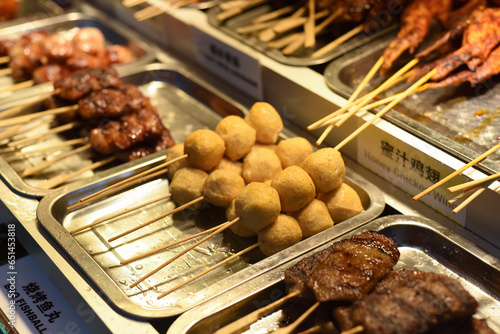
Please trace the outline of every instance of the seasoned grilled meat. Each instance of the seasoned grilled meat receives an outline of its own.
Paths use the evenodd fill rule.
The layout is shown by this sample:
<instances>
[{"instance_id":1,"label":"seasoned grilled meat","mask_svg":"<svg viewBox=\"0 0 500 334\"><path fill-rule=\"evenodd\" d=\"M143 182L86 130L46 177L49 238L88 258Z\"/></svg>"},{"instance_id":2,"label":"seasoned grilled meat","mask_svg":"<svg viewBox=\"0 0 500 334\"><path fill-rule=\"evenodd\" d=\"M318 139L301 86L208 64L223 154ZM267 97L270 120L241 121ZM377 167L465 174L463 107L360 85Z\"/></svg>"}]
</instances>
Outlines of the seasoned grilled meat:
<instances>
[{"instance_id":1,"label":"seasoned grilled meat","mask_svg":"<svg viewBox=\"0 0 500 334\"><path fill-rule=\"evenodd\" d=\"M61 79L69 74L69 72L67 68L59 64L47 64L49 65L44 65L37 68L33 71L32 76L34 82L36 83L53 82Z\"/></svg>"},{"instance_id":2,"label":"seasoned grilled meat","mask_svg":"<svg viewBox=\"0 0 500 334\"><path fill-rule=\"evenodd\" d=\"M128 111L127 104L127 96L122 91L114 89L104 89L100 91L90 93L89 95L82 98L78 101L79 113L84 119L96 119L108 117L116 117L122 115Z\"/></svg>"},{"instance_id":3,"label":"seasoned grilled meat","mask_svg":"<svg viewBox=\"0 0 500 334\"><path fill-rule=\"evenodd\" d=\"M170 131L168 129L164 128L161 135L158 138L141 143L127 150L121 151L115 154L120 160L125 161L130 161L138 159L149 155L158 152L165 150L175 145L175 142L171 135Z\"/></svg>"},{"instance_id":4,"label":"seasoned grilled meat","mask_svg":"<svg viewBox=\"0 0 500 334\"><path fill-rule=\"evenodd\" d=\"M68 76L54 83L54 89L60 89L59 95L63 98L68 100L75 101L94 91L98 91L107 88L118 87L122 82L115 70L109 68L103 69L98 68L94 69L88 69L79 71L70 76Z\"/></svg>"}]
</instances>

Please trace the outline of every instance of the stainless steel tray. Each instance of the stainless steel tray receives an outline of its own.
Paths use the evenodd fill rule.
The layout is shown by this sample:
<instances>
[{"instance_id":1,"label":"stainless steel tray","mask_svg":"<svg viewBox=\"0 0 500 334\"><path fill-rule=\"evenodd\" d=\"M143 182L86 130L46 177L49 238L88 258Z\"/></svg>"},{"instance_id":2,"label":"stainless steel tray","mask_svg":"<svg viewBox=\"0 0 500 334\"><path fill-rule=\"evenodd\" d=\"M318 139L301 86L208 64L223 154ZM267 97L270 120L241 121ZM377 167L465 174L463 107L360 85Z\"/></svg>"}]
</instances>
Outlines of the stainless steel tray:
<instances>
[{"instance_id":1,"label":"stainless steel tray","mask_svg":"<svg viewBox=\"0 0 500 334\"><path fill-rule=\"evenodd\" d=\"M220 6L215 6L207 11L208 23L232 37L252 47L258 51L279 62L284 64L296 66L311 66L325 63L365 44L396 29L396 25L392 25L375 33L368 36L364 33L360 33L335 49L320 57L314 58L311 57L312 53L337 38L331 33L327 33L317 36L317 44L310 50L299 51L294 56L287 56L278 50L269 48L266 44L254 37L240 34L236 32L236 28L248 25L255 18L273 10L272 6L267 3L251 9L222 23L215 18L221 11ZM343 32L339 32L339 37L342 33Z\"/></svg>"},{"instance_id":2,"label":"stainless steel tray","mask_svg":"<svg viewBox=\"0 0 500 334\"><path fill-rule=\"evenodd\" d=\"M136 59L132 62L125 64L117 65L116 68L136 67L142 65L150 63L155 60L155 54L156 50L141 39L141 37L120 24L111 18L101 13L95 11L91 13L73 12L6 27L0 29L0 39L15 39L33 30L42 29L52 33L64 31L69 31L73 29L87 27L94 27L99 29L103 34L108 44L119 44L128 46L133 52ZM13 82L9 75L0 78L0 87L11 86ZM15 93L1 93L0 98L7 98ZM3 104L0 109L4 109Z\"/></svg>"},{"instance_id":3,"label":"stainless steel tray","mask_svg":"<svg viewBox=\"0 0 500 334\"><path fill-rule=\"evenodd\" d=\"M500 129L500 119L496 113L500 100L500 85L495 84L494 78L473 89L467 84L445 88L425 91L411 96L401 102L383 117L449 153L459 158L467 161L475 158L495 145ZM325 81L329 88L344 97L348 97L380 56L385 48L396 35L390 34L371 42L329 63L324 72ZM500 153L494 153L485 161L477 165L489 173L500 172ZM403 90L407 84L400 84L386 93L389 94ZM398 68L410 59L404 57L394 67ZM377 77L373 82L374 87L385 78ZM380 110L383 106L376 109Z\"/></svg>"},{"instance_id":4,"label":"stainless steel tray","mask_svg":"<svg viewBox=\"0 0 500 334\"><path fill-rule=\"evenodd\" d=\"M500 332L500 260L480 248L485 242L458 225L444 226L428 219L410 216L395 215L380 218L347 233L337 235L334 240L346 238L354 234L370 230L377 231L394 239L401 253L401 257L395 269L404 268L442 273L458 279L464 286L478 301L480 305L477 315L486 319L490 327L496 332ZM284 270L299 261L301 256L259 276L181 315L169 328L168 334L180 334L211 333L223 326L285 295ZM264 317L252 326L252 333L268 333L287 324L290 320L283 322L285 306ZM306 256L329 245L321 245L303 256Z\"/></svg>"},{"instance_id":5,"label":"stainless steel tray","mask_svg":"<svg viewBox=\"0 0 500 334\"><path fill-rule=\"evenodd\" d=\"M187 70L181 63L171 60L170 64L152 64L139 66L132 68L120 69L124 81L138 86L157 108L163 122L171 131L173 138L178 142L182 142L189 133L208 124L213 124L217 117L215 112L225 115L230 114L242 115L246 109L242 106ZM36 188L36 184L61 173L78 170L85 164L91 163L91 156L81 153L56 164L43 175L26 178L21 178L18 172L43 161L44 155L23 159L8 161L6 156L0 158L0 176L17 192L24 195L36 197L42 197L55 190L44 190ZM25 89L12 100L16 102L29 100L32 96L36 96L52 90L52 84L43 84L29 89ZM65 139L57 134L49 137L48 143L60 142ZM78 182L85 182L94 174L90 172L82 175ZM95 171L98 174L110 168L105 166ZM34 109L40 109L40 105L36 105ZM43 131L42 127L34 132Z\"/></svg>"},{"instance_id":6,"label":"stainless steel tray","mask_svg":"<svg viewBox=\"0 0 500 334\"><path fill-rule=\"evenodd\" d=\"M19 24L25 22L36 20L47 17L57 15L63 14L66 10L54 1L50 0L24 0L19 2L19 6L18 15L14 19L2 22L0 22L0 28L13 25ZM68 1L68 5L71 5L71 1Z\"/></svg>"},{"instance_id":7,"label":"stainless steel tray","mask_svg":"<svg viewBox=\"0 0 500 334\"><path fill-rule=\"evenodd\" d=\"M172 201L165 200L117 218L82 233L71 235L68 231L101 217L111 215L124 209L169 192L168 180L160 178L72 212L67 212L67 207L77 202L80 198L97 191L112 183L131 176L143 170L150 168L164 160L163 156L152 156L107 173L105 178L94 178L92 182L83 186L75 184L46 196L41 201L37 211L39 221L62 248L74 259L97 289L122 311L133 316L148 318L168 317L178 315L193 307L246 281L327 242L338 235L360 226L377 217L382 211L385 204L381 192L361 177L348 170L348 182L360 195L365 211L354 217L267 258L266 259L258 249L239 257L159 300L157 296L162 292L175 286L209 266L255 243L257 238L241 238L227 231L205 242L154 275L137 287L130 289L129 285L140 277L154 269L181 250L183 246L163 251L155 255L121 266L120 261L201 231L226 221L223 208L204 207L198 211L185 210L161 220L121 239L108 243L109 238L136 225L159 216L175 207Z\"/></svg>"}]
</instances>

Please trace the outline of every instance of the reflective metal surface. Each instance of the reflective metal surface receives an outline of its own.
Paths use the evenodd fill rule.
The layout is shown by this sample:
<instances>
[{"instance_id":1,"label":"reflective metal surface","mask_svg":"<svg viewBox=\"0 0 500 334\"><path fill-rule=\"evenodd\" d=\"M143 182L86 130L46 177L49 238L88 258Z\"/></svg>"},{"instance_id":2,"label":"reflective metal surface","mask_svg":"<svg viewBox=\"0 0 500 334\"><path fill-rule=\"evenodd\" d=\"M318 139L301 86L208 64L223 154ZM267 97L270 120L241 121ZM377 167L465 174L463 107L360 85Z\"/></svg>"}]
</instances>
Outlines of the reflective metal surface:
<instances>
[{"instance_id":1,"label":"reflective metal surface","mask_svg":"<svg viewBox=\"0 0 500 334\"><path fill-rule=\"evenodd\" d=\"M481 249L486 242L457 225L437 223L429 219L402 215L395 215L379 218L352 231L337 236L333 241L343 239L364 231L373 230L393 238L398 246L402 255L394 270L405 268L440 273L456 278L473 297L479 302L478 317L486 319L490 327L496 332L500 332L500 320L498 316L500 309L500 260ZM239 286L180 316L168 330L168 334L180 334L211 333L223 326L265 305L286 295L286 288L283 280L285 269L296 263L301 257L294 259ZM251 327L253 333L268 333L293 321L286 305L263 317ZM304 256L320 250L329 245L322 245ZM294 304L295 310L301 306Z\"/></svg>"}]
</instances>

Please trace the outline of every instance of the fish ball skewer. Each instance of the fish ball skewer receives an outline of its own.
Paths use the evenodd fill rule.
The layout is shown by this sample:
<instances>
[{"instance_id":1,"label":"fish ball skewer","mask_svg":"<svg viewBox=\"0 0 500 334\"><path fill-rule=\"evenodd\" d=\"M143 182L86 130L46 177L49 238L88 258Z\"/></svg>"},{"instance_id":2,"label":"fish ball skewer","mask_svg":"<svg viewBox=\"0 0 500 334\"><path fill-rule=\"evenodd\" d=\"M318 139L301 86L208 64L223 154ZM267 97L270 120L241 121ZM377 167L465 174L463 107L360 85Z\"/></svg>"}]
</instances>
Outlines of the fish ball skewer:
<instances>
[{"instance_id":1,"label":"fish ball skewer","mask_svg":"<svg viewBox=\"0 0 500 334\"><path fill-rule=\"evenodd\" d=\"M317 190L320 193L326 193L335 189L341 185L344 182L346 174L344 162L339 151L332 148L323 148L309 155L304 161L301 166L311 177L313 180Z\"/></svg>"},{"instance_id":2,"label":"fish ball skewer","mask_svg":"<svg viewBox=\"0 0 500 334\"><path fill-rule=\"evenodd\" d=\"M188 155L187 160L190 165L205 171L210 171L219 163L223 156L225 151L225 143L221 136L211 130L205 129L201 129L193 132L187 137L184 143L184 153Z\"/></svg>"},{"instance_id":3,"label":"fish ball skewer","mask_svg":"<svg viewBox=\"0 0 500 334\"><path fill-rule=\"evenodd\" d=\"M282 169L281 162L278 156L270 149L262 148L263 149L258 149L251 152L246 156L243 162L243 168L242 173L243 177L247 183L256 182L263 182L270 179L274 178Z\"/></svg>"},{"instance_id":4,"label":"fish ball skewer","mask_svg":"<svg viewBox=\"0 0 500 334\"><path fill-rule=\"evenodd\" d=\"M302 231L303 238L307 238L331 227L335 224L330 214L326 205L322 200L314 199L305 206L305 207L298 211L293 213L292 215L297 221Z\"/></svg>"},{"instance_id":5,"label":"fish ball skewer","mask_svg":"<svg viewBox=\"0 0 500 334\"><path fill-rule=\"evenodd\" d=\"M221 136L225 143L225 156L234 161L241 159L249 153L256 140L256 130L249 125L243 118L231 114L220 121L217 126L215 132Z\"/></svg>"},{"instance_id":6,"label":"fish ball skewer","mask_svg":"<svg viewBox=\"0 0 500 334\"><path fill-rule=\"evenodd\" d=\"M283 123L280 116L273 106L265 102L255 102L244 119L256 130L256 141L263 144L274 144L283 128Z\"/></svg>"},{"instance_id":7,"label":"fish ball skewer","mask_svg":"<svg viewBox=\"0 0 500 334\"><path fill-rule=\"evenodd\" d=\"M259 247L266 256L269 256L300 242L302 238L302 231L297 221L291 216L284 214L280 214L274 222L259 231L258 232L258 240L260 244Z\"/></svg>"},{"instance_id":8,"label":"fish ball skewer","mask_svg":"<svg viewBox=\"0 0 500 334\"><path fill-rule=\"evenodd\" d=\"M356 191L346 183L341 183L343 184L336 189L327 193L322 193L318 195L318 199L322 200L325 203L332 218L336 223L346 220L362 212L364 209L360 198Z\"/></svg>"},{"instance_id":9,"label":"fish ball skewer","mask_svg":"<svg viewBox=\"0 0 500 334\"><path fill-rule=\"evenodd\" d=\"M244 238L256 236L256 232L245 227L245 225L242 219L240 217L239 221L234 224L230 226L230 230L235 234L239 236ZM235 201L234 199L226 209L226 220L231 221L238 217L236 214L235 207Z\"/></svg>"},{"instance_id":10,"label":"fish ball skewer","mask_svg":"<svg viewBox=\"0 0 500 334\"><path fill-rule=\"evenodd\" d=\"M215 166L214 170L227 170L235 173L239 175L242 175L243 165L243 163L239 161L233 161L225 157L223 157L219 163Z\"/></svg>"},{"instance_id":11,"label":"fish ball skewer","mask_svg":"<svg viewBox=\"0 0 500 334\"><path fill-rule=\"evenodd\" d=\"M313 148L309 141L304 138L300 137L296 137L294 138L286 139L279 142L275 151L281 161L283 169L293 165L300 166L307 156L313 153Z\"/></svg>"},{"instance_id":12,"label":"fish ball skewer","mask_svg":"<svg viewBox=\"0 0 500 334\"><path fill-rule=\"evenodd\" d=\"M231 171L219 169L212 172L206 180L203 189L203 195L206 200L213 205L221 207L228 207L245 186L245 181L241 176Z\"/></svg>"},{"instance_id":13,"label":"fish ball skewer","mask_svg":"<svg viewBox=\"0 0 500 334\"><path fill-rule=\"evenodd\" d=\"M190 166L189 165L186 159L182 159L170 164L168 168L167 175L170 180L172 180L176 172L182 168L186 167ZM176 158L178 158L184 155L184 143L180 143L175 145L167 152L166 157L166 161L170 161Z\"/></svg>"},{"instance_id":14,"label":"fish ball skewer","mask_svg":"<svg viewBox=\"0 0 500 334\"><path fill-rule=\"evenodd\" d=\"M170 184L170 190L173 200L180 205L183 205L193 200L203 196L203 190L205 182L209 175L202 170L191 167L185 167L176 172ZM194 210L200 207L200 203L199 202L189 208Z\"/></svg>"},{"instance_id":15,"label":"fish ball skewer","mask_svg":"<svg viewBox=\"0 0 500 334\"><path fill-rule=\"evenodd\" d=\"M297 211L301 209L316 197L316 189L312 179L305 170L297 166L290 166L279 173L271 180L271 187L277 190L280 198L281 208L282 211L288 213Z\"/></svg>"}]
</instances>

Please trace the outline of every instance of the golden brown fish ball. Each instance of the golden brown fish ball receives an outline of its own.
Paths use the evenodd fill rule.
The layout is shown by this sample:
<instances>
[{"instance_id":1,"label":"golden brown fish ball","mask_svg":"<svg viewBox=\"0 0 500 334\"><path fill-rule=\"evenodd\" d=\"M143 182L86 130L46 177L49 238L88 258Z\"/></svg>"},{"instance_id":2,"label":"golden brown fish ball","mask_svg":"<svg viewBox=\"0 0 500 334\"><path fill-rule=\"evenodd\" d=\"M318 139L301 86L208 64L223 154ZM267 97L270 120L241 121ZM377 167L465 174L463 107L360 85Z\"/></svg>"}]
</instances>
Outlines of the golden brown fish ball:
<instances>
[{"instance_id":1,"label":"golden brown fish ball","mask_svg":"<svg viewBox=\"0 0 500 334\"><path fill-rule=\"evenodd\" d=\"M257 143L252 147L251 152L255 150L262 149L262 148L269 149L273 151L275 151L277 149L277 145L273 144L259 144Z\"/></svg>"},{"instance_id":2,"label":"golden brown fish ball","mask_svg":"<svg viewBox=\"0 0 500 334\"><path fill-rule=\"evenodd\" d=\"M227 158L223 157L219 163L215 166L214 170L227 170L235 173L239 175L242 175L243 165L243 163L238 161L233 161Z\"/></svg>"},{"instance_id":3,"label":"golden brown fish ball","mask_svg":"<svg viewBox=\"0 0 500 334\"><path fill-rule=\"evenodd\" d=\"M301 209L316 197L316 188L310 176L301 168L297 166L290 166L277 174L271 181L271 187L277 190L280 197L281 207L282 211L288 213L297 211Z\"/></svg>"},{"instance_id":4,"label":"golden brown fish ball","mask_svg":"<svg viewBox=\"0 0 500 334\"><path fill-rule=\"evenodd\" d=\"M206 129L201 129L193 132L187 137L184 143L184 153L188 155L187 159L189 164L194 167L206 171L210 171L220 162L225 151L225 145L224 141L216 132Z\"/></svg>"},{"instance_id":5,"label":"golden brown fish ball","mask_svg":"<svg viewBox=\"0 0 500 334\"><path fill-rule=\"evenodd\" d=\"M302 237L302 231L297 221L292 217L281 213L276 220L271 224L258 232L258 240L260 243L259 247L266 256L272 255L301 241Z\"/></svg>"},{"instance_id":6,"label":"golden brown fish ball","mask_svg":"<svg viewBox=\"0 0 500 334\"><path fill-rule=\"evenodd\" d=\"M336 189L330 192L317 195L319 199L325 203L332 218L336 223L346 220L360 213L364 210L360 197L354 189L344 182L343 184Z\"/></svg>"},{"instance_id":7,"label":"golden brown fish ball","mask_svg":"<svg viewBox=\"0 0 500 334\"><path fill-rule=\"evenodd\" d=\"M182 159L180 160L175 162L168 165L167 176L171 181L176 171L189 165L187 160L186 159ZM184 155L184 144L180 143L175 145L167 152L166 157L166 162Z\"/></svg>"},{"instance_id":8,"label":"golden brown fish ball","mask_svg":"<svg viewBox=\"0 0 500 334\"><path fill-rule=\"evenodd\" d=\"M331 217L329 213L328 209L325 203L318 199L314 199L300 210L292 214L297 221L301 229L304 238L314 235L324 230L333 226L334 222Z\"/></svg>"},{"instance_id":9,"label":"golden brown fish ball","mask_svg":"<svg viewBox=\"0 0 500 334\"><path fill-rule=\"evenodd\" d=\"M318 192L323 193L331 191L340 186L345 179L345 174L346 174L344 162L339 151L332 148L323 148L307 156L301 166L312 178Z\"/></svg>"},{"instance_id":10,"label":"golden brown fish ball","mask_svg":"<svg viewBox=\"0 0 500 334\"><path fill-rule=\"evenodd\" d=\"M259 182L252 182L245 187L236 197L235 202L235 211L237 216L241 218L246 229L257 232L268 225L275 221L281 210L279 195L275 189Z\"/></svg>"},{"instance_id":11,"label":"golden brown fish ball","mask_svg":"<svg viewBox=\"0 0 500 334\"><path fill-rule=\"evenodd\" d=\"M172 199L178 204L182 205L187 203L202 196L205 182L208 177L207 173L199 169L191 167L185 167L176 172L170 184L170 191ZM191 209L196 209L200 206L201 202L199 202L194 205L190 206Z\"/></svg>"},{"instance_id":12,"label":"golden brown fish ball","mask_svg":"<svg viewBox=\"0 0 500 334\"><path fill-rule=\"evenodd\" d=\"M304 138L300 137L296 137L288 139L281 140L278 144L275 152L281 160L282 166L284 168L294 165L300 166L307 156L313 153L313 148L309 141Z\"/></svg>"},{"instance_id":13,"label":"golden brown fish ball","mask_svg":"<svg viewBox=\"0 0 500 334\"><path fill-rule=\"evenodd\" d=\"M243 162L243 169L242 173L243 177L247 183L256 182L263 182L270 179L274 178L282 169L281 163L277 155L272 151L268 149L261 149L250 152L245 158Z\"/></svg>"},{"instance_id":14,"label":"golden brown fish ball","mask_svg":"<svg viewBox=\"0 0 500 334\"><path fill-rule=\"evenodd\" d=\"M215 131L218 134L222 137L225 143L225 155L230 159L234 161L241 159L249 153L256 140L256 130L249 125L243 118L234 115L230 115L221 120L218 124Z\"/></svg>"},{"instance_id":15,"label":"golden brown fish ball","mask_svg":"<svg viewBox=\"0 0 500 334\"><path fill-rule=\"evenodd\" d=\"M207 177L203 190L203 195L208 202L215 206L226 207L233 201L238 194L245 186L245 181L240 175L226 170L215 170Z\"/></svg>"},{"instance_id":16,"label":"golden brown fish ball","mask_svg":"<svg viewBox=\"0 0 500 334\"><path fill-rule=\"evenodd\" d=\"M253 231L246 228L244 223L242 219L240 218L236 223L232 224L229 228L233 233L241 237L251 237L256 235L256 232ZM234 199L226 209L226 220L231 221L238 217L236 214L235 209L235 201Z\"/></svg>"},{"instance_id":17,"label":"golden brown fish ball","mask_svg":"<svg viewBox=\"0 0 500 334\"><path fill-rule=\"evenodd\" d=\"M245 118L245 119L257 132L256 136L257 142L265 144L274 144L283 128L283 123L280 116L273 106L265 102L256 102L251 108Z\"/></svg>"}]
</instances>

